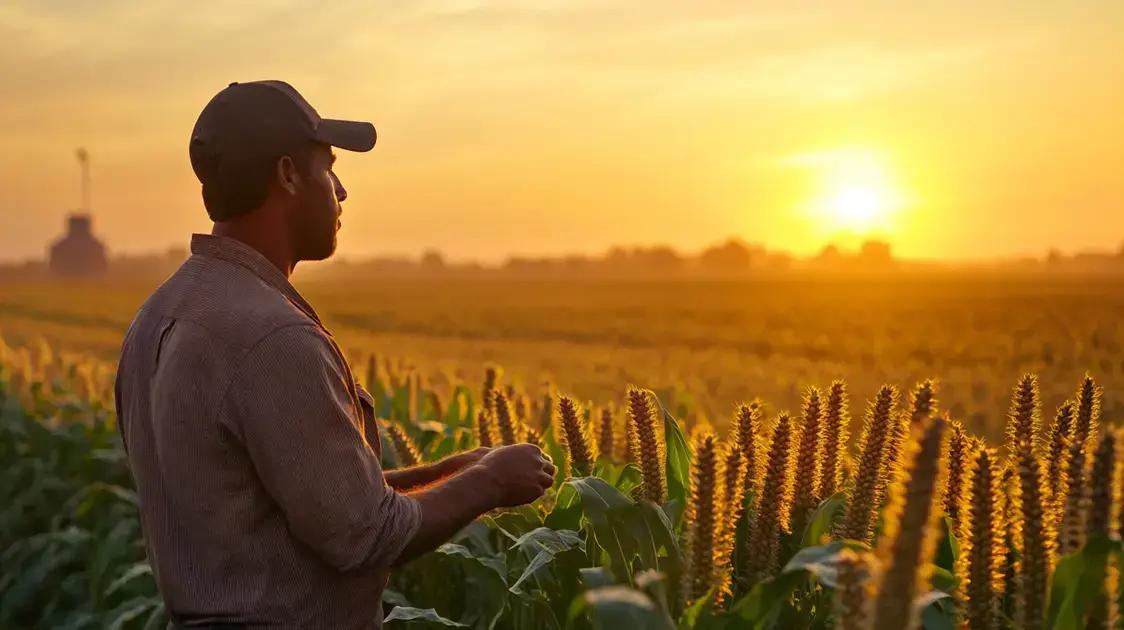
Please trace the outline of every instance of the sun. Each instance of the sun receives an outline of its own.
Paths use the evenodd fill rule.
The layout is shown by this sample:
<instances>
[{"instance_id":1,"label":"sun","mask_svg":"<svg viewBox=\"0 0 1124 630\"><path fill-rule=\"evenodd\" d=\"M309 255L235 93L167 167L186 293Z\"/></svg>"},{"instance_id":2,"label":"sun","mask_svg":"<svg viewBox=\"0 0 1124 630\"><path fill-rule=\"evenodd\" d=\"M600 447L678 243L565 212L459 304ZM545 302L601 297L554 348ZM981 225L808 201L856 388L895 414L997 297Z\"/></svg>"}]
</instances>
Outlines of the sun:
<instances>
[{"instance_id":1,"label":"sun","mask_svg":"<svg viewBox=\"0 0 1124 630\"><path fill-rule=\"evenodd\" d=\"M886 191L866 184L858 183L854 184L845 184L829 197L824 209L831 221L839 228L863 234L870 233L885 225L889 208Z\"/></svg>"},{"instance_id":2,"label":"sun","mask_svg":"<svg viewBox=\"0 0 1124 630\"><path fill-rule=\"evenodd\" d=\"M812 173L809 217L823 237L831 239L868 238L874 236L889 236L896 228L897 216L903 205L903 200L890 169L882 154L869 149L846 148L803 154L790 159L790 163L809 169Z\"/></svg>"}]
</instances>

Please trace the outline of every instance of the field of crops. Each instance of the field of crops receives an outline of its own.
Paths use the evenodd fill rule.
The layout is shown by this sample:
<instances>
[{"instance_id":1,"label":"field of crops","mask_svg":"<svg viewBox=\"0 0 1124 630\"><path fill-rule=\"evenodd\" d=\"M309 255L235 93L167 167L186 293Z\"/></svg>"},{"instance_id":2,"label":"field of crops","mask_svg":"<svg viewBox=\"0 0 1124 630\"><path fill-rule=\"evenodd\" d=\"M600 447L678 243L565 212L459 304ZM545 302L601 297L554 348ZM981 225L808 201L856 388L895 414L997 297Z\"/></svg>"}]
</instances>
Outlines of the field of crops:
<instances>
[{"instance_id":1,"label":"field of crops","mask_svg":"<svg viewBox=\"0 0 1124 630\"><path fill-rule=\"evenodd\" d=\"M871 399L884 382L906 387L927 378L938 378L943 408L992 441L1003 439L1003 420L1011 384L1028 371L1040 375L1043 400L1052 408L1071 395L1072 384L1091 371L1105 389L1104 414L1114 418L1124 415L1124 330L1117 324L1124 309L1124 283L1099 279L1024 277L953 273L933 277L876 281L805 279L746 281L617 281L492 278L373 279L366 283L301 282L297 284L355 360L372 353L416 367L434 388L447 393L454 382L476 382L485 363L503 364L508 380L536 394L544 380L584 401L621 402L624 384L637 383L655 389L675 389L686 404L686 421L708 420L721 428L736 404L760 397L778 409L798 409L807 384L824 385L845 376L856 399ZM34 345L44 338L56 347L115 362L122 334L153 284L51 284L0 285L0 331L13 343Z\"/></svg>"},{"instance_id":2,"label":"field of crops","mask_svg":"<svg viewBox=\"0 0 1124 630\"><path fill-rule=\"evenodd\" d=\"M1115 627L1124 598L1119 572L1124 556L1119 537L1122 476L1117 430L1101 419L1107 399L1091 376L1060 382L1027 374L1010 379L1002 407L973 407L989 440L956 421L963 412L946 404L942 380L879 386L860 398L850 382L773 374L774 382L790 381L801 397L789 412L768 398L731 405L725 417L704 417L690 391L618 374L612 396L574 395L561 374L552 386L524 387L497 365L478 364L470 379L385 357L355 355L356 371L377 402L386 469L438 459L464 448L524 441L539 443L560 465L555 485L542 500L521 509L491 513L395 575L385 595L388 627L560 628L1040 628ZM110 409L113 364L88 344L23 343L37 318L41 337L62 338L79 325L117 327L114 313L79 314L73 304L30 303L18 316L8 302L4 325L23 320L0 348L0 613L0 627L163 628L164 614L141 546L134 494ZM1101 312L1091 306L1025 314L1027 322L1054 322L1043 337L1027 338L1027 355L1040 362L1045 347L1060 371L1099 356L1111 366L1111 330L1081 327ZM935 326L929 309L919 308L893 330ZM871 322L828 323L847 309L817 315L820 326L861 330ZM954 364L970 344L941 347L940 365ZM653 327L621 325L622 334L652 335L662 321L653 308ZM1016 351L1029 324L1018 324L1009 343ZM1078 349L1060 343L1058 330L1075 334ZM998 358L1004 371L1032 358ZM826 341L820 361L829 362L839 350ZM554 326L565 327L580 315L561 313ZM1057 407L1042 392L1066 392ZM467 319L492 310L466 306ZM347 320L342 306L332 311L336 321Z\"/></svg>"}]
</instances>

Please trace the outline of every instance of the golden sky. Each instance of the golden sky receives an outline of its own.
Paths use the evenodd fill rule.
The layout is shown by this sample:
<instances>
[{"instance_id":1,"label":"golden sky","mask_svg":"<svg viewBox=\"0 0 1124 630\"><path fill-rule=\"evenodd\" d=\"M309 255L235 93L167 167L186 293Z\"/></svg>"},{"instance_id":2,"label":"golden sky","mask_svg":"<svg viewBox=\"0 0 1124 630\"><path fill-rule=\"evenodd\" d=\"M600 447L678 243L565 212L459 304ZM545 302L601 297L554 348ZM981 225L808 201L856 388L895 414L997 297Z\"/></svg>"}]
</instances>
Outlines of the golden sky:
<instances>
[{"instance_id":1,"label":"golden sky","mask_svg":"<svg viewBox=\"0 0 1124 630\"><path fill-rule=\"evenodd\" d=\"M6 0L0 7L0 260L40 256L80 199L76 147L87 147L92 159L95 229L116 251L158 251L210 228L187 157L188 134L201 107L229 81L277 78L291 82L326 116L370 119L380 131L372 154L341 154L337 172L348 188L339 249L346 256L441 249L454 258L498 259L509 253L600 252L613 243L670 243L688 251L732 235L805 254L843 235L883 234L904 256L970 258L1116 247L1124 240L1124 1L828 3L668 1L476 2L449 0L250 1L226 2Z\"/></svg>"}]
</instances>

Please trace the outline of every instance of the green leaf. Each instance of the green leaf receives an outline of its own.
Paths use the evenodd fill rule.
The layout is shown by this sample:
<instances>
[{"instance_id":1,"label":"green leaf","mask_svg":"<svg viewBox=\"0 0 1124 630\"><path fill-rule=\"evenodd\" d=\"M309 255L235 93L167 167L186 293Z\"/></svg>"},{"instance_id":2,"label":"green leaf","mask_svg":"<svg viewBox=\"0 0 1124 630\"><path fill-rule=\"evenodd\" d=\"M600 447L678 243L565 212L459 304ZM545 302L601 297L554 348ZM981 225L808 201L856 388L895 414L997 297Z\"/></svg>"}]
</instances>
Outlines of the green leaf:
<instances>
[{"instance_id":1,"label":"green leaf","mask_svg":"<svg viewBox=\"0 0 1124 630\"><path fill-rule=\"evenodd\" d=\"M834 588L837 584L838 555L844 549L850 549L854 551L866 551L867 547L863 544L856 541L834 541L824 545L802 549L793 556L782 570L781 574L806 571L818 579L822 584Z\"/></svg>"},{"instance_id":2,"label":"green leaf","mask_svg":"<svg viewBox=\"0 0 1124 630\"><path fill-rule=\"evenodd\" d=\"M618 630L633 629L658 630L673 630L674 626L671 621L646 594L639 590L627 586L611 585L586 591L584 595L576 600L570 610L570 621L574 621L582 612L587 612L595 630Z\"/></svg>"},{"instance_id":3,"label":"green leaf","mask_svg":"<svg viewBox=\"0 0 1124 630\"><path fill-rule=\"evenodd\" d=\"M451 394L448 406L447 406L443 420L445 424L451 427L458 427L462 426L465 418L465 407L471 407L471 398L462 398L461 392L466 387L462 384L456 386Z\"/></svg>"},{"instance_id":4,"label":"green leaf","mask_svg":"<svg viewBox=\"0 0 1124 630\"><path fill-rule=\"evenodd\" d=\"M1054 572L1050 594L1050 603L1047 616L1047 627L1057 630L1077 630L1083 627L1084 616L1098 598L1104 597L1105 569L1108 553L1121 550L1119 541L1099 536L1090 538L1078 552L1061 557Z\"/></svg>"},{"instance_id":5,"label":"green leaf","mask_svg":"<svg viewBox=\"0 0 1124 630\"><path fill-rule=\"evenodd\" d=\"M146 561L136 563L129 567L108 586L104 595L108 597L116 592L129 582L141 576L152 576L152 570L150 565Z\"/></svg>"},{"instance_id":6,"label":"green leaf","mask_svg":"<svg viewBox=\"0 0 1124 630\"><path fill-rule=\"evenodd\" d=\"M691 454L687 441L677 420L670 414L657 397L656 402L660 409L664 420L666 453L665 460L668 488L668 498L679 502L679 505L686 505L689 489Z\"/></svg>"},{"instance_id":7,"label":"green leaf","mask_svg":"<svg viewBox=\"0 0 1124 630\"><path fill-rule=\"evenodd\" d=\"M518 579L509 587L509 591L516 594L523 594L521 587L522 584L539 570L547 565L553 560L555 553L547 549L541 549L532 559Z\"/></svg>"},{"instance_id":8,"label":"green leaf","mask_svg":"<svg viewBox=\"0 0 1124 630\"><path fill-rule=\"evenodd\" d=\"M543 550L556 553L576 548L584 549L584 542L577 531L561 529L557 530L546 527L539 527L520 536L510 548L519 548L531 553L537 553Z\"/></svg>"},{"instance_id":9,"label":"green leaf","mask_svg":"<svg viewBox=\"0 0 1124 630\"><path fill-rule=\"evenodd\" d=\"M951 593L955 592L959 583L959 579L950 571L940 566L930 565L930 583L933 588L940 592Z\"/></svg>"},{"instance_id":10,"label":"green leaf","mask_svg":"<svg viewBox=\"0 0 1124 630\"><path fill-rule=\"evenodd\" d=\"M580 526L582 511L582 505L577 492L571 484L565 484L560 487L550 512L544 520L546 526L553 529L564 529L577 530Z\"/></svg>"},{"instance_id":11,"label":"green leaf","mask_svg":"<svg viewBox=\"0 0 1124 630\"><path fill-rule=\"evenodd\" d=\"M841 491L824 500L815 510L805 531L802 538L801 547L809 547L821 544L823 536L829 534L836 518L841 514L846 502L846 493Z\"/></svg>"},{"instance_id":12,"label":"green leaf","mask_svg":"<svg viewBox=\"0 0 1124 630\"><path fill-rule=\"evenodd\" d=\"M576 531L562 530L556 531L545 527L541 527L522 536L512 545L512 549L518 548L529 554L534 554L531 561L517 580L509 589L512 593L523 594L521 587L523 583L538 571L552 562L557 554L574 549L585 550L585 542Z\"/></svg>"},{"instance_id":13,"label":"green leaf","mask_svg":"<svg viewBox=\"0 0 1124 630\"><path fill-rule=\"evenodd\" d=\"M433 623L451 627L469 627L465 624L453 621L441 616L433 608L423 609L409 607L395 606L391 611L384 619L384 625L394 621L421 621Z\"/></svg>"},{"instance_id":14,"label":"green leaf","mask_svg":"<svg viewBox=\"0 0 1124 630\"><path fill-rule=\"evenodd\" d=\"M935 564L940 567L949 571L955 571L956 562L959 555L959 544L951 520L946 516L940 520L942 530L938 543Z\"/></svg>"},{"instance_id":15,"label":"green leaf","mask_svg":"<svg viewBox=\"0 0 1124 630\"><path fill-rule=\"evenodd\" d=\"M922 629L927 630L955 630L955 609L952 603L952 596L948 593L934 590L915 598L913 604L915 610L921 609Z\"/></svg>"},{"instance_id":16,"label":"green leaf","mask_svg":"<svg viewBox=\"0 0 1124 630\"><path fill-rule=\"evenodd\" d=\"M139 618L147 612L150 612L161 604L159 598L146 597L144 598L135 598L123 604L110 613L111 619L107 625L107 630L120 630L125 627L131 621Z\"/></svg>"},{"instance_id":17,"label":"green leaf","mask_svg":"<svg viewBox=\"0 0 1124 630\"><path fill-rule=\"evenodd\" d=\"M749 622L749 627L770 627L780 614L792 593L799 585L804 584L810 575L826 586L833 587L837 585L837 568L839 552L846 548L858 551L865 551L867 546L855 541L835 541L825 545L803 549L796 553L777 576L759 583L744 597L732 606L731 611L743 620Z\"/></svg>"},{"instance_id":18,"label":"green leaf","mask_svg":"<svg viewBox=\"0 0 1124 630\"><path fill-rule=\"evenodd\" d=\"M445 543L438 548L436 552L459 564L465 575L465 582L458 587L463 593L464 614L461 620L473 623L476 627L491 628L498 622L508 602L507 576L508 572L504 555L476 555L465 546L454 543ZM400 606L407 606L407 602L390 602Z\"/></svg>"},{"instance_id":19,"label":"green leaf","mask_svg":"<svg viewBox=\"0 0 1124 630\"><path fill-rule=\"evenodd\" d=\"M388 603L397 606L404 606L408 607L410 605L406 597L398 591L388 587L383 589L382 599L383 603Z\"/></svg>"},{"instance_id":20,"label":"green leaf","mask_svg":"<svg viewBox=\"0 0 1124 630\"><path fill-rule=\"evenodd\" d=\"M680 628L695 628L698 624L699 618L710 610L714 603L714 589L712 588L701 597L697 598L690 606L685 609L680 617Z\"/></svg>"},{"instance_id":21,"label":"green leaf","mask_svg":"<svg viewBox=\"0 0 1124 630\"><path fill-rule=\"evenodd\" d=\"M607 586L613 583L612 576L608 573L604 567L584 567L579 570L582 580L588 588L598 588L603 586Z\"/></svg>"},{"instance_id":22,"label":"green leaf","mask_svg":"<svg viewBox=\"0 0 1124 630\"><path fill-rule=\"evenodd\" d=\"M577 491L581 498L583 510L587 516L595 514L599 515L605 513L611 509L633 505L633 501L605 481L596 477L585 477L581 478L572 478L565 482Z\"/></svg>"}]
</instances>

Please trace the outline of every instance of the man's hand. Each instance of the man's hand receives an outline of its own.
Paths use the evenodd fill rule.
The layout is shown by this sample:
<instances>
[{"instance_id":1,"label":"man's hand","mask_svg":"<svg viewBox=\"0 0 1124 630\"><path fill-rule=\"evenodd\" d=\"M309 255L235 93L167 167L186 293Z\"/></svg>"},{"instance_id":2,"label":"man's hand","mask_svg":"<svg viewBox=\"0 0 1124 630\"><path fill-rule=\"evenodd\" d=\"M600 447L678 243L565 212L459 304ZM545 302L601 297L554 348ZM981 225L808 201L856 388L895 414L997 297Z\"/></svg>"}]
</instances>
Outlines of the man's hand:
<instances>
[{"instance_id":1,"label":"man's hand","mask_svg":"<svg viewBox=\"0 0 1124 630\"><path fill-rule=\"evenodd\" d=\"M444 469L442 472L445 476L454 474L462 469L475 464L488 454L493 449L489 447L480 447L475 449L452 455L444 459L441 463Z\"/></svg>"},{"instance_id":2,"label":"man's hand","mask_svg":"<svg viewBox=\"0 0 1124 630\"><path fill-rule=\"evenodd\" d=\"M488 478L492 480L496 493L494 503L495 507L514 507L532 502L542 496L553 484L556 469L549 457L536 445L523 443L498 447L490 450L473 466L486 472Z\"/></svg>"},{"instance_id":3,"label":"man's hand","mask_svg":"<svg viewBox=\"0 0 1124 630\"><path fill-rule=\"evenodd\" d=\"M478 516L498 507L512 507L529 503L542 496L553 483L555 468L550 459L537 446L526 443L472 451L461 455L475 457L478 452L486 450L479 459L456 474L412 495L421 506L422 520L417 533L395 561L398 565L437 547Z\"/></svg>"}]
</instances>

